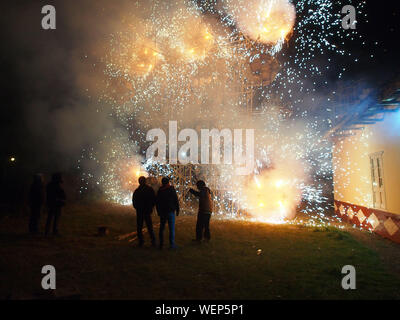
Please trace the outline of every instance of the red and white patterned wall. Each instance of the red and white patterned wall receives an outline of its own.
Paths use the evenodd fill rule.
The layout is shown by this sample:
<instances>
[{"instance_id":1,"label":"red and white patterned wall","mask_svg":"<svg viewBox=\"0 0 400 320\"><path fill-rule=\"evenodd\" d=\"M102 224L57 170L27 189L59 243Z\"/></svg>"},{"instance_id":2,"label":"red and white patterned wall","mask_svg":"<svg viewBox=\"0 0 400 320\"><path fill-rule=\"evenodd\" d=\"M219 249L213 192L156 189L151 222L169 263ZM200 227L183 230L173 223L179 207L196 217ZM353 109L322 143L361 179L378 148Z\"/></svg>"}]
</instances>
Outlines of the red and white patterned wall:
<instances>
[{"instance_id":1,"label":"red and white patterned wall","mask_svg":"<svg viewBox=\"0 0 400 320\"><path fill-rule=\"evenodd\" d=\"M349 223L374 232L395 242L400 243L400 215L398 215L382 211L348 203L335 200L335 213L344 221Z\"/></svg>"}]
</instances>

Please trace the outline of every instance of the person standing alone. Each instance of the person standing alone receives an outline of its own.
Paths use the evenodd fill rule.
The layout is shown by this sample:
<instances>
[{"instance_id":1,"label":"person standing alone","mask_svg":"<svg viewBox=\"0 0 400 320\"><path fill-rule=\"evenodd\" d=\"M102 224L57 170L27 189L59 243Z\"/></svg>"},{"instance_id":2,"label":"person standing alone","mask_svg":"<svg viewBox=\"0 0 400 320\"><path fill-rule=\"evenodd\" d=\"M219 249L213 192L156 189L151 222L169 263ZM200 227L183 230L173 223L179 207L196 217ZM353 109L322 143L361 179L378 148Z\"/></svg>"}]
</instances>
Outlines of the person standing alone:
<instances>
[{"instance_id":1,"label":"person standing alone","mask_svg":"<svg viewBox=\"0 0 400 320\"><path fill-rule=\"evenodd\" d=\"M163 235L166 222L168 222L169 231L169 235L170 249L174 249L177 248L175 241L175 211L177 217L179 214L179 201L176 192L175 188L169 183L169 178L165 177L162 180L162 185L158 191L156 199L156 206L159 217L160 215L159 244L159 248L162 249L163 247Z\"/></svg>"},{"instance_id":2,"label":"person standing alone","mask_svg":"<svg viewBox=\"0 0 400 320\"><path fill-rule=\"evenodd\" d=\"M213 204L211 196L211 191L206 185L204 181L200 180L196 184L199 191L197 191L191 188L189 190L191 193L199 198L199 207L196 226L196 237L195 241L201 242L203 237L203 230L204 232L204 237L208 242L210 239L210 230L209 225L211 216L213 209Z\"/></svg>"},{"instance_id":3,"label":"person standing alone","mask_svg":"<svg viewBox=\"0 0 400 320\"><path fill-rule=\"evenodd\" d=\"M156 245L155 235L153 229L152 219L151 215L154 207L156 198L154 190L146 184L146 179L144 176L140 176L138 182L139 180L139 186L134 192L132 198L132 202L133 206L136 210L137 222L137 233L139 241L139 246L142 247L144 243L142 228L145 221L147 229L151 239L152 246Z\"/></svg>"}]
</instances>

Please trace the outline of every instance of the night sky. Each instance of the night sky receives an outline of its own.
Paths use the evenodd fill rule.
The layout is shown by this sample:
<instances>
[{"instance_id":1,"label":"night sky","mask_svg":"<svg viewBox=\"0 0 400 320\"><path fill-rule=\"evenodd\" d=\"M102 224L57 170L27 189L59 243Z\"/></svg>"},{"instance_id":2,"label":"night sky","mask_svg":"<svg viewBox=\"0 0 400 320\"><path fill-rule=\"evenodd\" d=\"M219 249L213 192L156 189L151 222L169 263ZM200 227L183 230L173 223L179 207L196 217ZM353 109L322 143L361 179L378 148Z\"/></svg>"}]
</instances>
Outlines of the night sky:
<instances>
[{"instance_id":1,"label":"night sky","mask_svg":"<svg viewBox=\"0 0 400 320\"><path fill-rule=\"evenodd\" d=\"M367 15L367 21L361 19L357 25L359 32L366 40L366 48L355 46L352 50L361 56L361 65L355 64L350 70L351 72L350 79L354 73L354 78L365 76L374 77L378 76L385 78L389 81L390 77L394 77L399 74L400 63L398 59L400 51L400 44L398 40L398 34L400 30L399 25L400 11L398 2L394 1L387 1L383 2L377 1L367 1L366 11Z\"/></svg>"}]
</instances>

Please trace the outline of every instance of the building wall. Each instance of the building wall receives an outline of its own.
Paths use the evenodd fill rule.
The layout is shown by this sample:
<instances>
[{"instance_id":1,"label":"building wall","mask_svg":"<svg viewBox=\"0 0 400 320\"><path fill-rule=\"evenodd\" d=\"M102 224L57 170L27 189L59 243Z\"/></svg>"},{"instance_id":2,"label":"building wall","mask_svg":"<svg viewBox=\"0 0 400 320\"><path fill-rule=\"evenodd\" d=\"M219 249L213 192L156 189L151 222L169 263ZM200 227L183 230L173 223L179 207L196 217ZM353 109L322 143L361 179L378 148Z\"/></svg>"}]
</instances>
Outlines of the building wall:
<instances>
[{"instance_id":1,"label":"building wall","mask_svg":"<svg viewBox=\"0 0 400 320\"><path fill-rule=\"evenodd\" d=\"M398 112L385 114L385 120L372 125L366 125L363 130L357 131L356 135L336 142L333 151L334 183L334 196L336 201L362 206L368 208L373 208L373 200L370 161L369 155L374 153L383 151L383 171L386 199L386 209L379 210L400 215L400 111L396 111Z\"/></svg>"}]
</instances>

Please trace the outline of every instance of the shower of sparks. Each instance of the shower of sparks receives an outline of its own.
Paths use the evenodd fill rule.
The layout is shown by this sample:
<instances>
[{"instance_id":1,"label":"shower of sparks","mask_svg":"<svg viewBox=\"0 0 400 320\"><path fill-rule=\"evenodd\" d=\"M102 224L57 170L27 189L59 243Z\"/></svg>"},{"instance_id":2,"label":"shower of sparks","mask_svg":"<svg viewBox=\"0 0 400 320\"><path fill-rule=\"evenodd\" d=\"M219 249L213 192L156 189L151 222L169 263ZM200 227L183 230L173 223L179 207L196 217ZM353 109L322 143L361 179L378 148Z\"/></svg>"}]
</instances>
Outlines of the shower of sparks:
<instances>
[{"instance_id":1,"label":"shower of sparks","mask_svg":"<svg viewBox=\"0 0 400 320\"><path fill-rule=\"evenodd\" d=\"M324 74L338 68L337 78L341 78L347 67L338 64L354 61L352 53L344 50L346 40L361 39L356 30L342 30L340 8L331 0L305 1L272 0L176 1L151 0L145 4L136 3L122 13L118 31L111 34L108 50L103 59L106 87L98 100L112 107L110 114L118 124L119 129L101 138L98 145L85 149L78 164L83 173L82 193L93 184L97 184L109 200L128 204L139 175L159 176L166 175L172 178L179 192L192 185L201 177L215 190L222 191L214 194L219 213L242 218L241 212L245 212L258 221L282 223L293 217L299 209L309 217L308 223L315 225L330 223L327 213L331 208L323 194L326 181L332 184L332 144L321 136L332 127L333 115L328 111L329 99L316 101L316 84L329 85ZM144 160L147 130L161 128L168 132L168 120L177 120L179 129L192 128L198 131L202 128L254 128L256 136L256 167L253 175L246 177L235 176L233 166L222 166L207 170L198 165L193 165L194 173L189 181L181 182L176 167ZM253 96L255 114L248 111L251 87L258 97ZM360 16L366 1L362 1L357 6Z\"/></svg>"}]
</instances>

